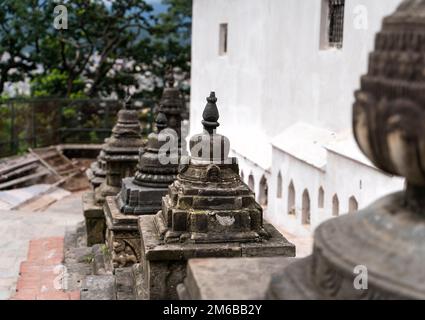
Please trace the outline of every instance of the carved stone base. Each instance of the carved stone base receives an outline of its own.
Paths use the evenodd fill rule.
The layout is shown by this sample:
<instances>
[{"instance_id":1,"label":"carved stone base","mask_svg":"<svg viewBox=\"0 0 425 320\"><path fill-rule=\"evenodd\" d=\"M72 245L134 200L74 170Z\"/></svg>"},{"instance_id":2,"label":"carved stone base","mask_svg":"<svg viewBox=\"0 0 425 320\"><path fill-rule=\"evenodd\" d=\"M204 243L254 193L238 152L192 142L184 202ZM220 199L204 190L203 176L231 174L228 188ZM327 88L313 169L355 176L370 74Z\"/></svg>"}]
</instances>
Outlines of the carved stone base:
<instances>
[{"instance_id":1,"label":"carved stone base","mask_svg":"<svg viewBox=\"0 0 425 320\"><path fill-rule=\"evenodd\" d=\"M100 244L105 242L105 233L106 227L103 209L101 206L96 205L95 201L94 192L86 192L83 195L82 203L83 201L83 211L87 232L87 246L92 246L96 244Z\"/></svg>"},{"instance_id":2,"label":"carved stone base","mask_svg":"<svg viewBox=\"0 0 425 320\"><path fill-rule=\"evenodd\" d=\"M122 186L121 191L117 199L117 203L119 208L122 213L127 214L133 215L152 214L156 214L161 208L162 201L162 197L166 195L168 188L155 188L143 186L135 185L133 176L130 178L126 178L122 180Z\"/></svg>"},{"instance_id":3,"label":"carved stone base","mask_svg":"<svg viewBox=\"0 0 425 320\"><path fill-rule=\"evenodd\" d=\"M114 268L128 267L139 261L140 261L140 237L137 225L137 216L122 214L119 210L116 201L116 197L107 197L104 207L104 213L106 221L106 243L111 254L112 262Z\"/></svg>"},{"instance_id":4,"label":"carved stone base","mask_svg":"<svg viewBox=\"0 0 425 320\"><path fill-rule=\"evenodd\" d=\"M178 299L177 288L178 284L182 283L186 275L187 261L192 258L233 257L261 257L280 256L295 257L295 246L287 241L274 227L264 222L264 228L270 233L271 238L267 240L256 242L247 242L243 243L237 242L225 243L221 242L213 243L193 243L189 242L181 243L171 243L167 244L159 237L157 228L154 221L155 216L140 216L138 223L139 231L141 235L141 258L138 273L143 277L136 282L137 287L135 290L138 294L138 299Z\"/></svg>"}]
</instances>

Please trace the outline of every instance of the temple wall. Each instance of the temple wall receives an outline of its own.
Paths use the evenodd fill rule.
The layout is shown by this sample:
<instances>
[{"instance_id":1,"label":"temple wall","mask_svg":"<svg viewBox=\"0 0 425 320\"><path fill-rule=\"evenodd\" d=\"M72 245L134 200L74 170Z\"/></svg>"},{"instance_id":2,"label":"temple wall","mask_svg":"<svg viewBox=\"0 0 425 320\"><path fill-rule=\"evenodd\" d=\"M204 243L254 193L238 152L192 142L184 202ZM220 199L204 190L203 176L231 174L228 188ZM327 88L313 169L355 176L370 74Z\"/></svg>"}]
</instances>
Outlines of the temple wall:
<instances>
[{"instance_id":1,"label":"temple wall","mask_svg":"<svg viewBox=\"0 0 425 320\"><path fill-rule=\"evenodd\" d=\"M235 132L245 132L252 137L258 132L265 133L269 138L276 135L300 118L313 125L322 126L335 131L351 126L351 108L354 100L353 93L359 86L359 77L367 71L368 54L373 46L375 34L381 25L382 17L393 11L401 0L346 0L343 49L320 50L321 0L194 0L193 13L191 100L191 132L199 132L201 126L199 121L209 90L216 90L221 119L226 125L220 131L234 136ZM219 23L228 23L228 51L226 55L219 55ZM367 30L357 28L359 12L367 8Z\"/></svg>"},{"instance_id":2,"label":"temple wall","mask_svg":"<svg viewBox=\"0 0 425 320\"><path fill-rule=\"evenodd\" d=\"M319 186L325 183L326 176L324 172L273 147L273 159L272 170L270 179L269 202L269 208L267 211L266 218L275 225L283 228L287 231L299 235L306 235L311 234L314 229L319 223L323 221L323 215L326 210L326 206L323 210L318 208L317 203ZM310 198L310 209L311 221L310 226L302 225L302 198L304 190L307 190ZM292 180L295 191L295 206L296 210L295 215L288 214L289 208L288 209L289 187ZM277 195L278 175L280 171L282 178L282 197L278 199Z\"/></svg>"},{"instance_id":3,"label":"temple wall","mask_svg":"<svg viewBox=\"0 0 425 320\"><path fill-rule=\"evenodd\" d=\"M259 147L269 145L272 139L290 126L299 121L338 133L351 127L352 107L355 90L359 88L359 77L366 72L369 52L373 49L375 33L380 29L382 18L395 10L401 0L346 0L343 49L325 49L321 48L322 28L322 0L194 0L193 13L192 58L190 129L191 133L201 132L200 118L210 89L216 91L221 122L220 133L227 135L232 142L231 148L244 158L240 157L240 166L247 184L249 172L253 172L258 200L260 190L259 177L266 176L268 183L268 205L266 216L270 221L298 234L311 233L318 224L331 216L332 190L338 190L340 214L348 210L348 199L353 193L361 208L383 195L402 188L402 180L387 176L374 169L338 155L329 155L326 173L280 151L272 152L270 147L266 158L266 149ZM302 226L300 215L288 217L286 193L290 176L294 179L298 206L296 211L301 212L301 198L304 189L308 189L311 202L311 227ZM219 36L221 23L228 23L228 52L224 55L219 55ZM281 167L284 183L282 199L276 199L276 177ZM317 209L318 186L325 184L325 208ZM359 174L364 177L366 188L357 191Z\"/></svg>"},{"instance_id":4,"label":"temple wall","mask_svg":"<svg viewBox=\"0 0 425 320\"><path fill-rule=\"evenodd\" d=\"M270 172L265 171L265 170L248 159L233 151L232 150L231 156L238 158L239 170L243 181L249 186L249 181L251 175L254 182L254 194L255 192L257 202L261 201L260 200L260 181L265 178L268 186L269 184L270 176Z\"/></svg>"},{"instance_id":5,"label":"temple wall","mask_svg":"<svg viewBox=\"0 0 425 320\"><path fill-rule=\"evenodd\" d=\"M401 190L404 184L404 179L385 174L374 168L359 163L335 153L328 151L328 161L325 172L273 147L273 160L272 171L269 178L269 207L265 217L273 224L282 228L289 232L299 235L307 235L312 233L319 224L332 217L333 207L333 198L336 194L338 201L338 215L348 214L350 197L354 197L360 210L366 207L379 198L387 194ZM310 207L311 221L310 225L303 225L301 219L302 215L303 191L308 190L310 201ZM295 191L296 216L288 215L288 198L289 194L288 187L293 180ZM282 198L277 197L277 188L279 170L282 176ZM319 209L319 187L324 189L324 207Z\"/></svg>"}]
</instances>

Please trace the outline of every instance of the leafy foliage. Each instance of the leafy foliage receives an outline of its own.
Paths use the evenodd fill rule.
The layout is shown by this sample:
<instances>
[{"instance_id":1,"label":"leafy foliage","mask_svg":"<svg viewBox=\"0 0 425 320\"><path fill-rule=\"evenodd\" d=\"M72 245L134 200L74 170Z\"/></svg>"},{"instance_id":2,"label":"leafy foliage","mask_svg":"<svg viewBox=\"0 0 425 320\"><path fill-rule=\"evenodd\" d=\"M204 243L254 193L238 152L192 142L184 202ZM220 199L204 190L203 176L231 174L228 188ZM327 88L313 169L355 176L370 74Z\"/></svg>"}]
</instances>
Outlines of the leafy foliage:
<instances>
[{"instance_id":1,"label":"leafy foliage","mask_svg":"<svg viewBox=\"0 0 425 320\"><path fill-rule=\"evenodd\" d=\"M49 0L0 0L0 57L6 55L0 62L0 94L4 91L4 83L21 81L27 78L31 79L32 96L89 97L123 97L129 87L138 96L158 98L160 94L166 67L171 65L187 76L190 68L191 0L162 0L167 7L165 12L155 13L152 6L144 0L116 0L112 1L96 0L62 0L67 10L68 29L55 29L53 23L55 17L54 8L59 4Z\"/></svg>"}]
</instances>

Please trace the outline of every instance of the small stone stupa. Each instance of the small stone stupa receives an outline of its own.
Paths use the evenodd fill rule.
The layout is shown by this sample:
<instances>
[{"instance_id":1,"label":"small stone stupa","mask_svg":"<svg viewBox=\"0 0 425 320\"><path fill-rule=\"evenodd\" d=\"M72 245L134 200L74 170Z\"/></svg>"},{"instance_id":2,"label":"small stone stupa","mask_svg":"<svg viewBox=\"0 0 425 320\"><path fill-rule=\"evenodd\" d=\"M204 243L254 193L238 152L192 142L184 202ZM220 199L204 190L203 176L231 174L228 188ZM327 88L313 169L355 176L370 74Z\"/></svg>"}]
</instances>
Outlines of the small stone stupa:
<instances>
[{"instance_id":1,"label":"small stone stupa","mask_svg":"<svg viewBox=\"0 0 425 320\"><path fill-rule=\"evenodd\" d=\"M104 161L104 171L106 172L104 180L93 192L88 192L83 195L83 209L87 231L87 238L88 246L104 242L104 235L106 227L104 215L102 207L107 196L116 195L120 190L122 179L134 174L138 160L139 148L143 147L143 141L141 137L141 128L138 119L137 111L131 108L130 98L127 98L122 109L118 113L117 122L112 131L111 137L107 139L105 144L102 149L102 161Z\"/></svg>"},{"instance_id":2,"label":"small stone stupa","mask_svg":"<svg viewBox=\"0 0 425 320\"><path fill-rule=\"evenodd\" d=\"M193 136L190 142L191 157L182 158L177 179L169 188L168 194L162 198L162 210L155 215L140 215L138 224L141 238L141 262L133 267L136 277L136 290L139 299L177 299L177 284L181 283L185 276L187 260L193 257L230 257L253 256L295 256L295 246L290 243L273 227L263 220L262 208L255 200L254 195L246 184L240 180L237 158L229 158L229 139L216 133L219 115L214 94L209 95L203 115L204 133Z\"/></svg>"},{"instance_id":3,"label":"small stone stupa","mask_svg":"<svg viewBox=\"0 0 425 320\"><path fill-rule=\"evenodd\" d=\"M110 251L112 255L112 262L114 267L126 267L140 260L140 237L137 225L138 215L149 214L155 214L160 210L162 197L167 193L169 185L176 179L178 167L178 148L177 137L174 130L167 128L167 118L161 110L156 117L156 123L157 131L150 134L148 138L148 144L146 148L140 150L140 158L137 172L135 176L123 179L121 191L116 197L106 197L105 212L107 226L106 239ZM161 149L166 144L172 147L163 151ZM169 143L168 138L173 139L175 143Z\"/></svg>"},{"instance_id":4,"label":"small stone stupa","mask_svg":"<svg viewBox=\"0 0 425 320\"><path fill-rule=\"evenodd\" d=\"M168 122L168 127L176 132L179 139L179 145L180 151L185 152L186 150L186 146L181 144L184 143L184 137L182 137L182 133L181 128L182 126L183 114L185 110L185 102L180 90L175 84L175 81L172 68L169 68L165 76L165 84L161 99L158 106L156 113L160 111L165 114Z\"/></svg>"},{"instance_id":5,"label":"small stone stupa","mask_svg":"<svg viewBox=\"0 0 425 320\"><path fill-rule=\"evenodd\" d=\"M101 150L96 160L89 166L91 167L87 169L86 174L88 178L93 190L94 190L98 187L105 181L106 175L106 161L104 160L105 152ZM104 143L107 143L107 139L105 139Z\"/></svg>"}]
</instances>

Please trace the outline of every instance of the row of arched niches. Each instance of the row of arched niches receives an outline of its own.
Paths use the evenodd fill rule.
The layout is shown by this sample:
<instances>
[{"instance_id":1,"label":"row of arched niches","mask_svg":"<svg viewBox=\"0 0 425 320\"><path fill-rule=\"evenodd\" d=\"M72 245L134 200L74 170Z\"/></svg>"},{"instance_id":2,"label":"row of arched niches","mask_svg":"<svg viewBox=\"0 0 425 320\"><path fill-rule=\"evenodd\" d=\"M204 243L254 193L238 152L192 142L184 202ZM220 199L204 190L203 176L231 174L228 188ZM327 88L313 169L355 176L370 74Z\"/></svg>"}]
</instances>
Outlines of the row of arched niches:
<instances>
[{"instance_id":1,"label":"row of arched niches","mask_svg":"<svg viewBox=\"0 0 425 320\"><path fill-rule=\"evenodd\" d=\"M269 195L268 183L265 175L262 176L259 183L258 189L256 188L255 179L252 173L249 176L246 182L243 170L240 174L242 180L246 183L253 192L257 189L258 193L256 197L258 202L265 208L267 208L270 196L274 196L280 200L285 200L283 196L286 196L287 206L286 214L295 216L297 212L296 208L300 206L296 202L296 193L293 180L290 181L289 186L284 186L282 176L280 172L278 173L276 186L277 186L275 195ZM325 209L325 189L320 185L318 192L317 200L312 203L309 191L306 187L303 191L301 201L301 222L304 224L310 224L311 218L311 213L312 205L316 205L318 209ZM340 200L337 194L333 194L331 201L331 208L332 216L339 216L340 212ZM355 213L358 209L358 202L354 195L348 198L348 213ZM287 191L285 195L284 191L285 187Z\"/></svg>"}]
</instances>

